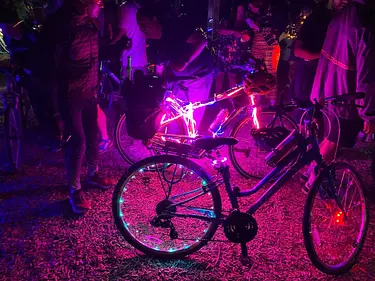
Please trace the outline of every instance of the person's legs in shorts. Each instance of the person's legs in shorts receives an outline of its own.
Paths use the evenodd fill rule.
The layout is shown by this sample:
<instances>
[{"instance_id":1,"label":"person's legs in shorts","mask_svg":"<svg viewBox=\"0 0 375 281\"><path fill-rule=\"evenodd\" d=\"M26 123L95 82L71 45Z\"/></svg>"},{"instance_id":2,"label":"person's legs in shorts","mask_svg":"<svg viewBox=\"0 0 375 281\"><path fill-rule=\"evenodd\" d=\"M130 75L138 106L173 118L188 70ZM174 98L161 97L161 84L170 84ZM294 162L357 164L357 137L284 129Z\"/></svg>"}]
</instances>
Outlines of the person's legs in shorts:
<instances>
[{"instance_id":1,"label":"person's legs in shorts","mask_svg":"<svg viewBox=\"0 0 375 281\"><path fill-rule=\"evenodd\" d=\"M83 158L86 147L85 145L86 141L82 119L82 105L71 103L65 103L62 108L62 115L64 120L66 132L70 137L66 144L65 153L65 157L68 181L68 185L70 190L70 203L75 213L82 213L91 208L91 204L86 198L81 189L81 184L80 180Z\"/></svg>"},{"instance_id":2,"label":"person's legs in shorts","mask_svg":"<svg viewBox=\"0 0 375 281\"><path fill-rule=\"evenodd\" d=\"M99 131L99 127L97 122L93 122L94 120L98 120L98 108L95 100L90 100L82 112L82 120L83 126L86 142L86 148L85 152L86 158L88 165L88 169L87 182L92 185L96 186L103 189L107 189L113 186L113 182L110 180L101 176L99 173L98 156L99 153L97 147L98 149L99 138L98 140Z\"/></svg>"},{"instance_id":3,"label":"person's legs in shorts","mask_svg":"<svg viewBox=\"0 0 375 281\"><path fill-rule=\"evenodd\" d=\"M99 152L101 153L105 153L103 152L107 151L110 146L111 142L108 135L107 126L107 117L106 115L99 105L97 105L97 124L98 126L100 139L99 144Z\"/></svg>"}]
</instances>

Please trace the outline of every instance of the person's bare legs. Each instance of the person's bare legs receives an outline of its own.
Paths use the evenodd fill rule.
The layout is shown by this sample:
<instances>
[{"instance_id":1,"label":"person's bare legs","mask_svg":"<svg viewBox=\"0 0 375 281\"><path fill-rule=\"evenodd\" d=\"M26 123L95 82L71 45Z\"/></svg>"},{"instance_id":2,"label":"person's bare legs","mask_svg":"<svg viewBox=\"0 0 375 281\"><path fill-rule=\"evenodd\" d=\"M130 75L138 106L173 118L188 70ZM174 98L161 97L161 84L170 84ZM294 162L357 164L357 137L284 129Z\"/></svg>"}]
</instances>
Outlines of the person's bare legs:
<instances>
[{"instance_id":1,"label":"person's bare legs","mask_svg":"<svg viewBox=\"0 0 375 281\"><path fill-rule=\"evenodd\" d=\"M99 151L101 152L105 152L108 148L110 144L110 142L107 129L107 118L105 114L99 105L97 105L98 114L97 115L97 122L99 130L100 138L99 147Z\"/></svg>"},{"instance_id":2,"label":"person's bare legs","mask_svg":"<svg viewBox=\"0 0 375 281\"><path fill-rule=\"evenodd\" d=\"M99 105L97 105L98 111L98 121L97 119L99 130L101 140L107 140L109 139L107 129L107 118L105 114Z\"/></svg>"},{"instance_id":3,"label":"person's bare legs","mask_svg":"<svg viewBox=\"0 0 375 281\"><path fill-rule=\"evenodd\" d=\"M320 153L322 156L323 160L326 165L330 165L333 161L335 159L335 155L337 147L337 143L331 141L327 139L325 139L321 142L320 147ZM313 170L316 164L315 162L312 162L309 167L307 173L309 176L308 180L306 184L307 189L311 188L315 180L317 175L313 172Z\"/></svg>"}]
</instances>

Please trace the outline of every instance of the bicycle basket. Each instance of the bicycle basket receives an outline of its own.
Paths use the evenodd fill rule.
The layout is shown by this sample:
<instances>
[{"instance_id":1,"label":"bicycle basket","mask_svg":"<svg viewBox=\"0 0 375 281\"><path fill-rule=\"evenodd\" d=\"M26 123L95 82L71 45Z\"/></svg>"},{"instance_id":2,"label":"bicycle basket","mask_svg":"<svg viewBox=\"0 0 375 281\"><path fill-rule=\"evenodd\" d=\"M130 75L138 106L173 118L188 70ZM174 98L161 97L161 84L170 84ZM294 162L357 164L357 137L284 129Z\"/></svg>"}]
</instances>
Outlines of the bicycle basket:
<instances>
[{"instance_id":1,"label":"bicycle basket","mask_svg":"<svg viewBox=\"0 0 375 281\"><path fill-rule=\"evenodd\" d=\"M257 147L264 151L270 151L283 141L290 133L291 132L284 127L273 127L271 128L266 128L252 129L251 131L251 135L254 139L256 143Z\"/></svg>"}]
</instances>

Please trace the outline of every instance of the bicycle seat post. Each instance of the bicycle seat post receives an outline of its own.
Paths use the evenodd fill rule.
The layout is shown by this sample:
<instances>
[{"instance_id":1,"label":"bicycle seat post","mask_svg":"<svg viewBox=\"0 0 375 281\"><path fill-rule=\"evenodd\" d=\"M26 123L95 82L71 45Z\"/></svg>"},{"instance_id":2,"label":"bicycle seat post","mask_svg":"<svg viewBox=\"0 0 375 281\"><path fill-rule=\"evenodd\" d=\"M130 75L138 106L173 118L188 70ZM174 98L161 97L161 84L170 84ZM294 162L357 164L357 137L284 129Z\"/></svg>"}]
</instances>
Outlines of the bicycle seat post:
<instances>
[{"instance_id":1,"label":"bicycle seat post","mask_svg":"<svg viewBox=\"0 0 375 281\"><path fill-rule=\"evenodd\" d=\"M213 167L214 165L214 169L220 171L218 172L223 172L224 169L228 167L227 160L229 160L225 157L222 157L219 149L216 149L215 152L215 156L212 157L213 161L212 162Z\"/></svg>"}]
</instances>

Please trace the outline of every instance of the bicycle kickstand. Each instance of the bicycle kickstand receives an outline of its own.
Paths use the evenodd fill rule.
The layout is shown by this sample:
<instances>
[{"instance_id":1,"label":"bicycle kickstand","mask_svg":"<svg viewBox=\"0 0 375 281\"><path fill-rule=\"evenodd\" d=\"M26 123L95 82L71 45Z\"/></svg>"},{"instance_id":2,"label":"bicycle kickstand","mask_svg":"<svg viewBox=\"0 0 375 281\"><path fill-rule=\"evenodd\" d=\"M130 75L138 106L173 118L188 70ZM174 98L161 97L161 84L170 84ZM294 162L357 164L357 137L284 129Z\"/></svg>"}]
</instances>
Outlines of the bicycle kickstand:
<instances>
[{"instance_id":1,"label":"bicycle kickstand","mask_svg":"<svg viewBox=\"0 0 375 281\"><path fill-rule=\"evenodd\" d=\"M252 262L250 257L248 256L248 252L246 242L243 242L239 245L241 245L241 250L240 261L244 267L245 266L251 267L252 266Z\"/></svg>"}]
</instances>

